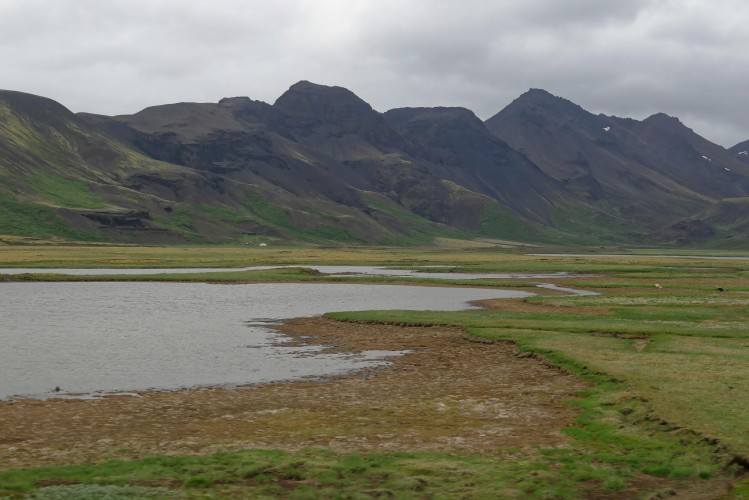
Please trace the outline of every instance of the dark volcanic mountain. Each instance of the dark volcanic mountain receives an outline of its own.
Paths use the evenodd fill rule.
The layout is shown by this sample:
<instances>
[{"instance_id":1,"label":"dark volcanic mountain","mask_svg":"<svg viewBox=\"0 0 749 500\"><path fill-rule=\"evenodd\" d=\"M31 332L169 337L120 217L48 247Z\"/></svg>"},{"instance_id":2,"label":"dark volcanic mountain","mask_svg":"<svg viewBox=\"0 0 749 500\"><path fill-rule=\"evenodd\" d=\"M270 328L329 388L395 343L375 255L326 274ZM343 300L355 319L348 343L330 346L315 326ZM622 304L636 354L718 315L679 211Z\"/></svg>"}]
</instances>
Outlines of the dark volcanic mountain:
<instances>
[{"instance_id":1,"label":"dark volcanic mountain","mask_svg":"<svg viewBox=\"0 0 749 500\"><path fill-rule=\"evenodd\" d=\"M464 146L457 159L448 159L427 137L411 136L347 89L298 82L271 105L243 98L224 99L217 104L178 104L149 108L131 116L105 117L86 115L87 121L152 158L256 186L255 195L284 208L294 225L320 209L311 205L330 202L363 211L374 224L387 226L386 232L363 224L361 214L344 218L329 206L325 211L340 224L350 223L353 239L370 242L386 240L390 231L410 233L411 229L392 217L399 206L430 222L495 236L518 236L519 227L531 232L540 223L547 223L553 206L542 191L553 192L555 181L490 134L471 112L473 130L462 130L462 123L447 124L457 136L477 136L476 145L484 149L467 150ZM520 191L527 194L522 202L511 195ZM508 219L504 224L487 219ZM279 191L292 197L275 195Z\"/></svg>"},{"instance_id":2,"label":"dark volcanic mountain","mask_svg":"<svg viewBox=\"0 0 749 500\"><path fill-rule=\"evenodd\" d=\"M134 115L113 117L87 116L88 121L108 131L112 136L145 154L161 161L186 167L220 181L227 191L224 200L216 206L201 208L224 214L223 225L235 225L229 219L240 217L256 223L244 233L267 235L285 239L315 241L337 240L373 243L399 237L410 231L395 217L371 208L363 199L363 188L368 184L360 174L322 149L307 144L312 144L309 119L297 119L274 106L244 98L229 98L214 104L183 103L148 108ZM192 208L201 206L198 192L189 196L185 193L181 201ZM144 190L149 184L163 185L160 179L145 179Z\"/></svg>"},{"instance_id":3,"label":"dark volcanic mountain","mask_svg":"<svg viewBox=\"0 0 749 500\"><path fill-rule=\"evenodd\" d=\"M702 138L675 118L662 114L656 114L642 121L592 114L572 103L542 90L532 89L486 122L487 127L497 136L525 155L547 173L563 182L598 209L607 213L621 225L638 225L655 237L669 239L673 232L672 225L694 220L724 198L738 198L749 196L749 168L727 150Z\"/></svg>"},{"instance_id":4,"label":"dark volcanic mountain","mask_svg":"<svg viewBox=\"0 0 749 500\"><path fill-rule=\"evenodd\" d=\"M217 103L181 103L150 107L133 115L111 117L88 114L76 115L51 100L16 92L0 92L0 233L41 238L54 237L132 242L236 241L253 242L272 239L318 243L425 243L435 236L469 237L474 236L559 243L658 242L692 243L728 237L733 242L749 220L744 208L749 197L749 165L740 144L728 151L700 137L675 119L659 113L643 121L593 115L572 103L541 90L531 90L484 124L469 110L458 108L401 108L379 113L349 90L302 81L292 86L273 105L243 97L227 98Z\"/></svg>"},{"instance_id":5,"label":"dark volcanic mountain","mask_svg":"<svg viewBox=\"0 0 749 500\"><path fill-rule=\"evenodd\" d=\"M161 163L128 148L94 128L59 104L48 99L16 92L2 91L0 95L0 233L33 237L56 237L86 239L105 239L117 241L162 242L179 241L157 218L169 219L174 206L170 200L139 192L128 187L130 177L158 175L205 193L207 198L217 194L209 182L188 169Z\"/></svg>"},{"instance_id":6,"label":"dark volcanic mountain","mask_svg":"<svg viewBox=\"0 0 749 500\"><path fill-rule=\"evenodd\" d=\"M381 114L373 110L371 106L350 91L341 87L330 87L303 81L292 86L275 101L273 108L286 117L282 121L284 129L299 142L306 143L334 158L349 160L379 156L383 153L405 150L406 144L402 137L388 125Z\"/></svg>"},{"instance_id":7,"label":"dark volcanic mountain","mask_svg":"<svg viewBox=\"0 0 749 500\"><path fill-rule=\"evenodd\" d=\"M554 201L561 202L565 197L561 184L543 172L525 157L512 149L504 142L491 135L482 122L469 110L462 108L402 108L388 111L384 117L417 147L413 154L420 158L434 175L447 180L498 201L513 211L533 220L547 224L551 223L550 213L554 208Z\"/></svg>"}]
</instances>

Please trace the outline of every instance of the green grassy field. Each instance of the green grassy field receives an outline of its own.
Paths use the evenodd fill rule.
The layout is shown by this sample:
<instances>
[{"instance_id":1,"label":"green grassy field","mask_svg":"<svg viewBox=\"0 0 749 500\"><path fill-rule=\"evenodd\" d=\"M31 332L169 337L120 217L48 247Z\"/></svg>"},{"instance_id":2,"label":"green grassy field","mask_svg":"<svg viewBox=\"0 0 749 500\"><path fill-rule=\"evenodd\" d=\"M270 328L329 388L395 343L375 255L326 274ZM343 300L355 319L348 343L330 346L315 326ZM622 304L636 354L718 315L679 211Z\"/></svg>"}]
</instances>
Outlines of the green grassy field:
<instances>
[{"instance_id":1,"label":"green grassy field","mask_svg":"<svg viewBox=\"0 0 749 500\"><path fill-rule=\"evenodd\" d=\"M570 448L499 449L493 457L460 453L336 453L328 450L223 452L212 456L169 457L0 472L0 495L15 496L36 492L37 498L101 498L104 494L160 498L252 497L257 498L490 498L494 497L567 498L662 498L676 492L695 498L749 498L749 426L749 261L673 259L650 255L613 258L528 256L514 250L478 249L286 249L199 248L21 247L0 247L0 267L115 267L242 266L268 264L321 264L448 265L463 271L532 272L566 271L589 274L544 281L602 292L596 296L541 296L524 299L493 301L488 309L453 312L376 311L331 313L326 316L342 321L391 323L409 325L459 325L472 335L491 341L512 341L524 355L536 356L592 382L592 388L570 403L581 408L575 426L563 430L572 439ZM296 268L284 270L133 277L126 278L241 282L331 280L308 270ZM480 283L495 286L531 286L531 279ZM68 279L58 277L13 279Z\"/></svg>"}]
</instances>

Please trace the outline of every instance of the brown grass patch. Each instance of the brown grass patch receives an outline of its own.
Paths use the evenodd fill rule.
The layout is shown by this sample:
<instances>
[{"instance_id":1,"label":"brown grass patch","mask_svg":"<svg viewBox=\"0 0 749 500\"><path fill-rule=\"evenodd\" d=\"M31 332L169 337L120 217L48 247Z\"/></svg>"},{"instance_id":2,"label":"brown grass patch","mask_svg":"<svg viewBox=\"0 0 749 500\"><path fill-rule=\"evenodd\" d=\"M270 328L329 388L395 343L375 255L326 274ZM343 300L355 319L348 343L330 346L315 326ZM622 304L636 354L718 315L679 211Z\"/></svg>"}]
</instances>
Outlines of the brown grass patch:
<instances>
[{"instance_id":1,"label":"brown grass patch","mask_svg":"<svg viewBox=\"0 0 749 500\"><path fill-rule=\"evenodd\" d=\"M301 381L252 386L231 390L223 389L144 393L138 397L114 397L97 400L18 401L0 403L0 427L8 441L0 446L0 464L5 468L97 461L110 457L135 458L153 454L188 454L247 448L280 448L293 450L313 446L345 451L426 450L458 450L492 454L508 447L543 446L566 446L567 440L559 430L571 424L577 412L566 403L586 384L536 360L514 357L512 345L469 342L461 329L444 327L404 327L342 323L320 318L292 320L280 329L300 341L305 338L346 351L375 349L412 351L393 360L392 367L359 372L324 381Z\"/></svg>"}]
</instances>

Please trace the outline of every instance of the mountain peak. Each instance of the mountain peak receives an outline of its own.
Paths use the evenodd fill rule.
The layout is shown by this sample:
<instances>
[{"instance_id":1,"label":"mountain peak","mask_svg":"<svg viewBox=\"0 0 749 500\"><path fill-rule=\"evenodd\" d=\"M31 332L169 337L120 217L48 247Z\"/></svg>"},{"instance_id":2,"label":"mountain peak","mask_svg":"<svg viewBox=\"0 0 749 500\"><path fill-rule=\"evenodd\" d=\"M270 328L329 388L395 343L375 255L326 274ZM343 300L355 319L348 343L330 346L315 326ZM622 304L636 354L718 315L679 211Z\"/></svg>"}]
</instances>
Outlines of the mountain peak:
<instances>
[{"instance_id":1,"label":"mountain peak","mask_svg":"<svg viewBox=\"0 0 749 500\"><path fill-rule=\"evenodd\" d=\"M582 107L567 99L556 96L543 89L537 88L531 88L512 102L508 107L526 107L535 108L552 109L560 111L564 110L569 113L577 113L584 111Z\"/></svg>"},{"instance_id":2,"label":"mountain peak","mask_svg":"<svg viewBox=\"0 0 749 500\"><path fill-rule=\"evenodd\" d=\"M678 118L659 112L648 117L641 122L642 126L648 129L656 130L660 133L679 134L689 133L694 134L694 131L682 123Z\"/></svg>"},{"instance_id":3,"label":"mountain peak","mask_svg":"<svg viewBox=\"0 0 749 500\"><path fill-rule=\"evenodd\" d=\"M573 102L554 95L542 89L531 88L498 113L487 120L484 124L494 135L512 143L507 134L508 128L516 129L519 123L524 127L536 127L547 130L559 126L569 126L572 122L591 130L600 128L601 118L592 114Z\"/></svg>"},{"instance_id":4,"label":"mountain peak","mask_svg":"<svg viewBox=\"0 0 749 500\"><path fill-rule=\"evenodd\" d=\"M387 137L393 140L397 140L389 126L385 124L381 114L372 109L370 105L350 91L342 87L319 85L304 80L292 85L272 106L286 115L298 127L306 130L305 134L315 130L326 136L336 136L348 134L359 134L370 138L372 142L379 143L382 138Z\"/></svg>"},{"instance_id":5,"label":"mountain peak","mask_svg":"<svg viewBox=\"0 0 749 500\"><path fill-rule=\"evenodd\" d=\"M289 87L288 91L297 92L324 92L331 89L343 89L343 87L337 86L328 86L320 84L317 84L307 80L301 80Z\"/></svg>"},{"instance_id":6,"label":"mountain peak","mask_svg":"<svg viewBox=\"0 0 749 500\"><path fill-rule=\"evenodd\" d=\"M664 123L681 124L680 120L676 117L671 116L666 114L662 112L658 112L650 116L643 121L645 122L660 123Z\"/></svg>"},{"instance_id":7,"label":"mountain peak","mask_svg":"<svg viewBox=\"0 0 749 500\"><path fill-rule=\"evenodd\" d=\"M293 115L311 117L329 113L335 109L350 108L362 112L372 112L372 107L348 89L337 86L326 86L303 80L293 85L275 101L274 107Z\"/></svg>"},{"instance_id":8,"label":"mountain peak","mask_svg":"<svg viewBox=\"0 0 749 500\"><path fill-rule=\"evenodd\" d=\"M471 111L465 108L457 107L416 107L414 108L398 108L387 111L383 116L388 123L410 140L429 144L439 147L447 147L459 143L468 148L475 146L479 137L483 139L492 137L481 120Z\"/></svg>"},{"instance_id":9,"label":"mountain peak","mask_svg":"<svg viewBox=\"0 0 749 500\"><path fill-rule=\"evenodd\" d=\"M543 99L559 99L558 97L543 89L539 88L532 88L527 91L523 95L522 93L520 97Z\"/></svg>"},{"instance_id":10,"label":"mountain peak","mask_svg":"<svg viewBox=\"0 0 749 500\"><path fill-rule=\"evenodd\" d=\"M397 108L389 110L385 114L386 119L391 123L401 126L408 122L413 122L426 120L436 122L444 122L460 123L466 126L478 126L484 128L481 120L470 110L460 107L407 107L405 108Z\"/></svg>"},{"instance_id":11,"label":"mountain peak","mask_svg":"<svg viewBox=\"0 0 749 500\"><path fill-rule=\"evenodd\" d=\"M219 100L219 104L223 105L232 106L236 106L234 105L241 106L246 105L255 102L248 97L244 96L238 96L236 97L226 97Z\"/></svg>"}]
</instances>

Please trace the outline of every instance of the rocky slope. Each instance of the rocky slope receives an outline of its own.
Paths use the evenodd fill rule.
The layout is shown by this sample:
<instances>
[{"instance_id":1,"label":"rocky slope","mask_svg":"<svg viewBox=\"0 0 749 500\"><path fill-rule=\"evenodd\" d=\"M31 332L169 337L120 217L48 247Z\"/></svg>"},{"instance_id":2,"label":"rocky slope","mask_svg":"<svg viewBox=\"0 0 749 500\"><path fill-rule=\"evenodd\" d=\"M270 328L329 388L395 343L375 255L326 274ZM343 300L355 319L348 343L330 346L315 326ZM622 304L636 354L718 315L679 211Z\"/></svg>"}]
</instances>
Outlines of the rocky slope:
<instances>
[{"instance_id":1,"label":"rocky slope","mask_svg":"<svg viewBox=\"0 0 749 500\"><path fill-rule=\"evenodd\" d=\"M326 229L331 233L345 227L351 242L407 242L414 239L426 241L429 235L450 234L466 236L468 232L497 237L539 237L553 207L534 186L534 180L556 182L487 132L481 121L473 117L480 139L488 149L474 151L474 158L461 158L462 163L438 158L434 146L423 138L410 136L347 89L298 82L271 105L246 98L225 99L216 104L178 104L149 108L131 116L106 117L86 115L84 120L151 158L218 175L250 186L251 194L270 206L281 208L285 224L270 220L270 229L302 229L312 234ZM514 208L521 206L509 193L523 191L534 206L524 202L520 213ZM476 158L498 157L484 162L484 173L475 173L470 165ZM290 232L279 231L277 236L294 237ZM502 167L503 171L491 172L493 166ZM258 216L254 206L248 209Z\"/></svg>"},{"instance_id":2,"label":"rocky slope","mask_svg":"<svg viewBox=\"0 0 749 500\"><path fill-rule=\"evenodd\" d=\"M298 241L310 243L389 244L427 243L433 236L482 237L553 243L640 243L719 244L725 240L739 241L747 220L744 199L749 197L749 164L739 145L729 151L702 138L675 119L659 113L641 121L592 114L570 102L541 90L531 90L484 123L466 108L403 108L380 113L347 89L298 82L271 104L237 96L214 103L178 103L147 108L133 115L111 117L73 113L47 98L0 90L0 235L148 243Z\"/></svg>"},{"instance_id":3,"label":"rocky slope","mask_svg":"<svg viewBox=\"0 0 749 500\"><path fill-rule=\"evenodd\" d=\"M749 192L749 167L726 149L699 136L675 118L659 113L642 121L592 114L571 102L537 89L531 89L486 122L488 129L511 146L526 155L545 172L559 180L598 210L611 216L611 220L621 228L640 228L645 239L670 242L695 242L713 237L717 232L701 220L724 198L745 198Z\"/></svg>"}]
</instances>

